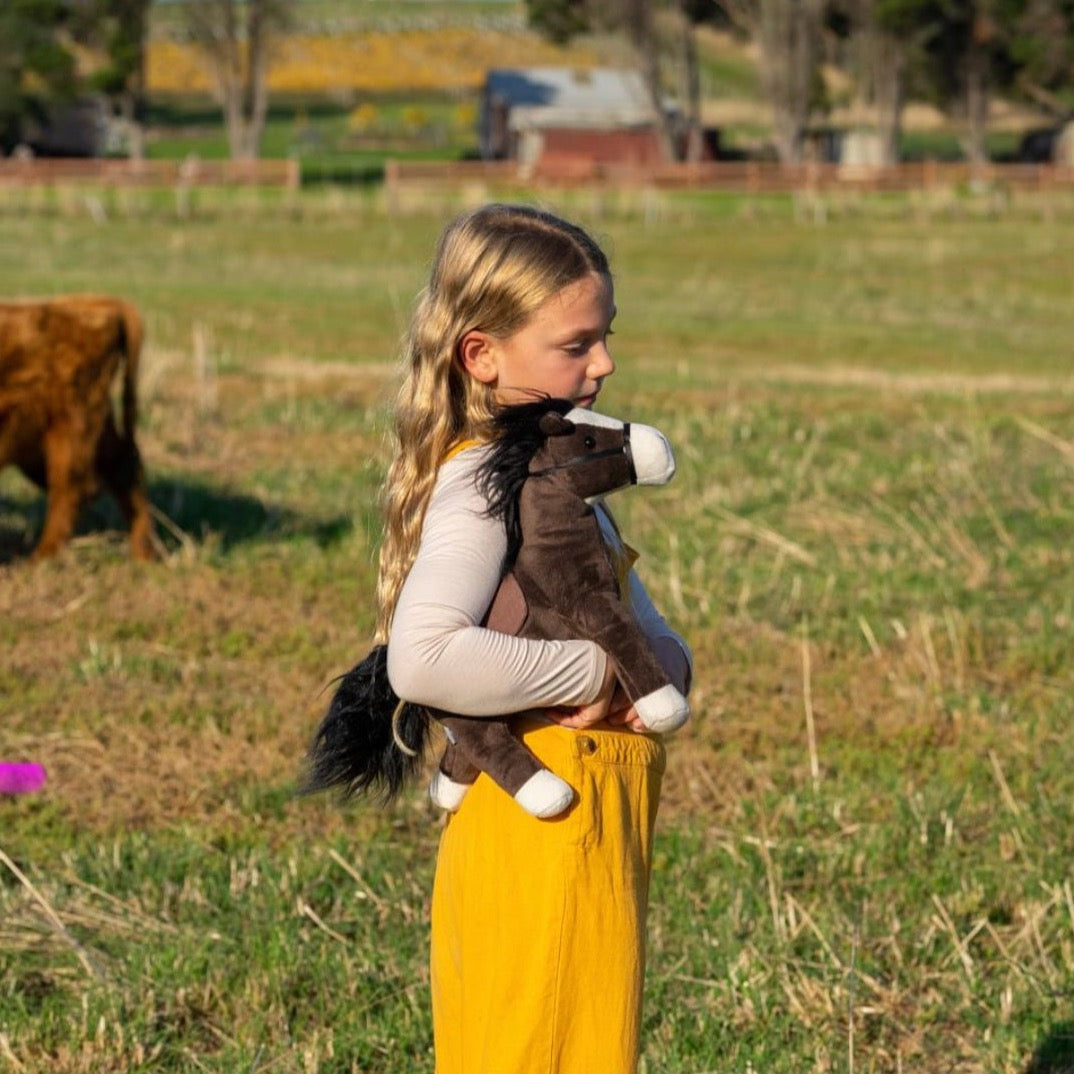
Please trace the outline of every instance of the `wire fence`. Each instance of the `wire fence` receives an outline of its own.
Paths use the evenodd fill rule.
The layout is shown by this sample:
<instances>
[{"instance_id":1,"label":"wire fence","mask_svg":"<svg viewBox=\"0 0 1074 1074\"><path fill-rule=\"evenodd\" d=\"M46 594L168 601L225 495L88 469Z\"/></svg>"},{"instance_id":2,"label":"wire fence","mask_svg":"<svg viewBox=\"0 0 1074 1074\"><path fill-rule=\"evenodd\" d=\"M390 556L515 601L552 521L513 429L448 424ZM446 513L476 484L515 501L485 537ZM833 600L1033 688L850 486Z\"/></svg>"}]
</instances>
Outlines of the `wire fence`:
<instances>
[{"instance_id":1,"label":"wire fence","mask_svg":"<svg viewBox=\"0 0 1074 1074\"><path fill-rule=\"evenodd\" d=\"M1048 164L973 164L924 161L883 167L809 162L794 166L765 161L717 161L646 166L561 157L526 166L513 161L387 161L384 182L391 189L461 185L477 182L498 186L573 186L644 187L666 190L714 190L750 194L854 191L871 192L910 192L963 187L999 187L1015 191L1074 190L1074 168Z\"/></svg>"},{"instance_id":2,"label":"wire fence","mask_svg":"<svg viewBox=\"0 0 1074 1074\"><path fill-rule=\"evenodd\" d=\"M274 186L297 189L301 182L301 168L298 160L289 158L250 160L137 160L81 158L43 158L15 159L0 159L0 186L44 186L75 185L168 187L183 188L210 186Z\"/></svg>"},{"instance_id":3,"label":"wire fence","mask_svg":"<svg viewBox=\"0 0 1074 1074\"><path fill-rule=\"evenodd\" d=\"M1000 189L1015 192L1074 192L1074 167L1046 164L976 164L923 161L884 167L809 162L795 166L766 161L725 161L647 165L605 162L562 156L527 165L514 161L451 161L387 160L382 171L387 197L406 191L441 190L477 185L506 189L554 188L559 187L713 191L748 194L867 192L891 193L957 189ZM0 187L132 187L188 189L215 186L277 187L296 191L304 183L369 183L380 178L380 167L344 165L324 173L293 158L249 160L133 160L66 158L0 159Z\"/></svg>"}]
</instances>

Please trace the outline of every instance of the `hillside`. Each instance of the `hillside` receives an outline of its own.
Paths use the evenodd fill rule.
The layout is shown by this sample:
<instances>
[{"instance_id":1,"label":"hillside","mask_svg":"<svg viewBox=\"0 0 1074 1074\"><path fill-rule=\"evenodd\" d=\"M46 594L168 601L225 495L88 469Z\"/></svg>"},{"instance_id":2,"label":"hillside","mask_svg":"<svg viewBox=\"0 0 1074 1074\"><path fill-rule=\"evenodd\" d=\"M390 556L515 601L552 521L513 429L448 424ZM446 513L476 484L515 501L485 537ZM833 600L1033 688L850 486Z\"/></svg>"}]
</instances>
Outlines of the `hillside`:
<instances>
[{"instance_id":1,"label":"hillside","mask_svg":"<svg viewBox=\"0 0 1074 1074\"><path fill-rule=\"evenodd\" d=\"M597 52L584 44L565 49L551 45L527 30L452 26L434 28L350 31L330 35L295 33L279 41L268 79L272 92L313 95L416 92L465 93L480 87L489 66L553 65L592 66L597 62ZM176 40L155 40L150 43L147 74L150 94L211 92L211 68L192 43Z\"/></svg>"}]
</instances>

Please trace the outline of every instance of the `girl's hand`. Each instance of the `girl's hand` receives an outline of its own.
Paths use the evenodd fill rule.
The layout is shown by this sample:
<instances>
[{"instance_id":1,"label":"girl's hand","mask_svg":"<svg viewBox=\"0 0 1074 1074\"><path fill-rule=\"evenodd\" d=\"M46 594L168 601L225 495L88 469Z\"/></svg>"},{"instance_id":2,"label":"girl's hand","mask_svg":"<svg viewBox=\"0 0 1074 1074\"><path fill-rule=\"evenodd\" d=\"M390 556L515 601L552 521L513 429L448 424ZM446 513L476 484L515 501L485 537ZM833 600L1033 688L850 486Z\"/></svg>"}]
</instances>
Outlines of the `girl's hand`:
<instances>
[{"instance_id":1,"label":"girl's hand","mask_svg":"<svg viewBox=\"0 0 1074 1074\"><path fill-rule=\"evenodd\" d=\"M546 712L547 717L553 722L562 726L575 729L584 729L603 721L608 717L614 695L618 686L613 658L607 656L604 677L599 693L592 701L584 705L573 707L549 708Z\"/></svg>"},{"instance_id":2,"label":"girl's hand","mask_svg":"<svg viewBox=\"0 0 1074 1074\"><path fill-rule=\"evenodd\" d=\"M617 684L606 719L608 723L614 726L624 726L636 732L643 733L648 730L641 720L622 686Z\"/></svg>"}]
</instances>

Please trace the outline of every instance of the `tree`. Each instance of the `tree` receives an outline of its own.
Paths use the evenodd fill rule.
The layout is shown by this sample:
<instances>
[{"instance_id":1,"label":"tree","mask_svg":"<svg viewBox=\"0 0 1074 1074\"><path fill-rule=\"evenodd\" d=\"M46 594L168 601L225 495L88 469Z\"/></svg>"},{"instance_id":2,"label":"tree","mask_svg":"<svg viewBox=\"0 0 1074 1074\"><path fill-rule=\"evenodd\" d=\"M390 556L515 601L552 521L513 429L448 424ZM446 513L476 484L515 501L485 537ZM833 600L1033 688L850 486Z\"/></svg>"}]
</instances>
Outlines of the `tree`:
<instances>
[{"instance_id":1,"label":"tree","mask_svg":"<svg viewBox=\"0 0 1074 1074\"><path fill-rule=\"evenodd\" d=\"M903 109L905 101L908 62L914 39L912 26L898 22L880 0L863 0L861 12L865 98L875 111L877 133L880 140L880 159L882 164L893 165L899 160Z\"/></svg>"},{"instance_id":2,"label":"tree","mask_svg":"<svg viewBox=\"0 0 1074 1074\"><path fill-rule=\"evenodd\" d=\"M1018 69L1014 85L1021 95L1044 107L1057 119L1068 119L1074 111L1074 0L1026 0L1016 17L1011 52Z\"/></svg>"},{"instance_id":3,"label":"tree","mask_svg":"<svg viewBox=\"0 0 1074 1074\"><path fill-rule=\"evenodd\" d=\"M927 85L937 103L946 109L954 120L964 154L973 164L987 161L985 142L993 80L993 57L999 33L999 26L992 12L993 0L934 0L923 13L930 26L925 47L924 73Z\"/></svg>"},{"instance_id":4,"label":"tree","mask_svg":"<svg viewBox=\"0 0 1074 1074\"><path fill-rule=\"evenodd\" d=\"M782 163L798 163L803 159L806 134L817 75L822 27L827 5L826 0L717 0L731 21L757 43L761 56L761 80L772 111L773 140L777 155Z\"/></svg>"},{"instance_id":5,"label":"tree","mask_svg":"<svg viewBox=\"0 0 1074 1074\"><path fill-rule=\"evenodd\" d=\"M109 98L113 108L124 119L127 130L129 156L140 160L144 155L144 130L143 125L146 91L145 58L150 0L76 0L75 15L72 31L81 42L103 53L103 62L90 77L90 84Z\"/></svg>"},{"instance_id":6,"label":"tree","mask_svg":"<svg viewBox=\"0 0 1074 1074\"><path fill-rule=\"evenodd\" d=\"M216 84L217 95L223 109L230 151L233 159L256 159L259 155L268 104L267 74L271 47L274 36L290 26L294 0L187 0L186 18L193 39L210 61Z\"/></svg>"},{"instance_id":7,"label":"tree","mask_svg":"<svg viewBox=\"0 0 1074 1074\"><path fill-rule=\"evenodd\" d=\"M71 13L65 0L5 0L0 5L0 149L7 154L22 141L27 120L46 121L50 104L74 95L77 82L75 61L61 34Z\"/></svg>"},{"instance_id":8,"label":"tree","mask_svg":"<svg viewBox=\"0 0 1074 1074\"><path fill-rule=\"evenodd\" d=\"M875 113L881 163L892 164L898 162L901 137L902 115L912 71L920 61L922 46L929 36L932 0L833 0L829 13L829 24L839 36L848 38L849 66L857 84L860 100Z\"/></svg>"},{"instance_id":9,"label":"tree","mask_svg":"<svg viewBox=\"0 0 1074 1074\"><path fill-rule=\"evenodd\" d=\"M905 94L905 51L896 35L889 33L881 23L879 9L883 0L836 0L828 19L838 38L847 40L845 64L855 81L858 101L875 114L875 127L880 143L880 164L891 165L898 161L902 111Z\"/></svg>"},{"instance_id":10,"label":"tree","mask_svg":"<svg viewBox=\"0 0 1074 1074\"><path fill-rule=\"evenodd\" d=\"M849 6L853 9L858 31L866 41L865 55L872 77L871 87L889 148L894 146L898 135L896 116L903 95L911 86L945 110L953 121L965 156L972 162L985 162L990 99L997 90L1012 87L1019 66L1014 47L1018 26L1027 6L1041 8L1071 0L850 0Z\"/></svg>"},{"instance_id":11,"label":"tree","mask_svg":"<svg viewBox=\"0 0 1074 1074\"><path fill-rule=\"evenodd\" d=\"M664 104L664 92L660 58L661 50L659 37L657 33L654 8L655 0L624 0L622 14L641 69L648 92L652 109L658 119L658 128L663 144L663 151L668 158L674 156L674 143L672 123Z\"/></svg>"},{"instance_id":12,"label":"tree","mask_svg":"<svg viewBox=\"0 0 1074 1074\"><path fill-rule=\"evenodd\" d=\"M701 159L703 147L703 125L701 109L701 82L696 35L696 27L703 23L715 23L720 21L721 11L715 0L677 0L679 26L682 99L684 103L686 128L685 135L684 160L695 161Z\"/></svg>"}]
</instances>

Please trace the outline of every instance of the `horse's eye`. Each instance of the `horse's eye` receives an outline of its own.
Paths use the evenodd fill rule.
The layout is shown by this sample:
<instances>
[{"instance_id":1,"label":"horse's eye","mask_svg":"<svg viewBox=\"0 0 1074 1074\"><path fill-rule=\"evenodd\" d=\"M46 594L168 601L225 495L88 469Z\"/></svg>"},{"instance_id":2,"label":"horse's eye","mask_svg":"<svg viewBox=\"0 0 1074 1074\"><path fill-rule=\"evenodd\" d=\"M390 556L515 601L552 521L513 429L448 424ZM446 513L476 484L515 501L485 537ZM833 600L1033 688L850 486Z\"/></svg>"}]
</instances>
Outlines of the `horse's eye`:
<instances>
[{"instance_id":1,"label":"horse's eye","mask_svg":"<svg viewBox=\"0 0 1074 1074\"><path fill-rule=\"evenodd\" d=\"M590 436L586 436L583 442L585 449L591 450L596 447L596 441L594 437Z\"/></svg>"}]
</instances>

